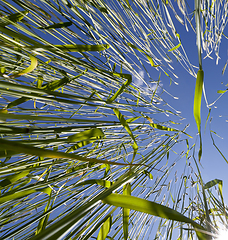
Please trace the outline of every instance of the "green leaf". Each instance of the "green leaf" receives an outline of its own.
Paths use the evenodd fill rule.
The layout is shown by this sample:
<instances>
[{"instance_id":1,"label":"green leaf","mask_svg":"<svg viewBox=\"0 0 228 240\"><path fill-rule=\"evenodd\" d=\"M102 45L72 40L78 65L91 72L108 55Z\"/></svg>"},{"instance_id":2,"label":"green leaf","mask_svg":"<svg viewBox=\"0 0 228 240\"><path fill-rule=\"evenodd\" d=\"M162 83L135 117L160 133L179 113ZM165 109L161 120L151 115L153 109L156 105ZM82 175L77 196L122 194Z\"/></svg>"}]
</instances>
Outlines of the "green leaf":
<instances>
[{"instance_id":1,"label":"green leaf","mask_svg":"<svg viewBox=\"0 0 228 240\"><path fill-rule=\"evenodd\" d=\"M74 142L86 140L91 139L97 139L99 137L103 137L104 135L103 131L99 128L92 128L92 129L81 132L73 135L69 136L67 140L69 141L67 142Z\"/></svg>"},{"instance_id":2,"label":"green leaf","mask_svg":"<svg viewBox=\"0 0 228 240\"><path fill-rule=\"evenodd\" d=\"M35 233L36 235L38 234L45 229L48 223L48 218L49 220L50 213L46 215L42 218L41 218L37 227L37 229ZM51 197L52 194L49 194L49 196L47 204L44 210L44 213L46 213L49 209L50 204L52 199L52 195ZM52 206L54 202L55 201L53 201Z\"/></svg>"},{"instance_id":3,"label":"green leaf","mask_svg":"<svg viewBox=\"0 0 228 240\"><path fill-rule=\"evenodd\" d=\"M204 75L203 70L199 70L197 74L195 90L194 103L194 107L193 111L196 123L198 130L199 134L200 133L201 117L201 101L202 97L203 83L203 77Z\"/></svg>"},{"instance_id":4,"label":"green leaf","mask_svg":"<svg viewBox=\"0 0 228 240\"><path fill-rule=\"evenodd\" d=\"M28 11L20 11L22 12L12 14L8 16L4 17L0 19L0 26L3 27L7 26L8 25L13 24L10 22L14 22L15 23L21 21L24 17L26 15L30 12Z\"/></svg>"},{"instance_id":5,"label":"green leaf","mask_svg":"<svg viewBox=\"0 0 228 240\"><path fill-rule=\"evenodd\" d=\"M129 45L128 46L132 47L132 48L137 50L145 54L150 63L152 67L157 67L160 65L155 65L151 56L146 53L146 52L132 44L130 43L126 43Z\"/></svg>"},{"instance_id":6,"label":"green leaf","mask_svg":"<svg viewBox=\"0 0 228 240\"><path fill-rule=\"evenodd\" d=\"M165 131L170 131L181 132L190 137L191 139L192 137L190 135L182 131L168 127L163 126L158 124L152 123L149 124L149 125L154 128Z\"/></svg>"},{"instance_id":7,"label":"green leaf","mask_svg":"<svg viewBox=\"0 0 228 240\"><path fill-rule=\"evenodd\" d=\"M47 194L50 195L52 190L50 187L46 187L48 188L38 188L27 190L21 190L17 191L11 190L13 191L8 192L0 197L0 205L1 203L5 203L9 201L10 201L27 196L33 193L42 192Z\"/></svg>"},{"instance_id":8,"label":"green leaf","mask_svg":"<svg viewBox=\"0 0 228 240\"><path fill-rule=\"evenodd\" d=\"M152 176L151 172L149 172L146 170L144 170L143 173L147 175L152 181L153 179L153 174Z\"/></svg>"},{"instance_id":9,"label":"green leaf","mask_svg":"<svg viewBox=\"0 0 228 240\"><path fill-rule=\"evenodd\" d=\"M57 23L44 27L39 27L39 29L53 29L67 27L72 25L72 22L70 21L66 22L63 22Z\"/></svg>"},{"instance_id":10,"label":"green leaf","mask_svg":"<svg viewBox=\"0 0 228 240\"><path fill-rule=\"evenodd\" d=\"M79 142L69 148L66 152L67 153L74 151L89 144L94 142L95 141L97 140L95 139L96 140L83 141ZM99 139L98 137L97 139Z\"/></svg>"},{"instance_id":11,"label":"green leaf","mask_svg":"<svg viewBox=\"0 0 228 240\"><path fill-rule=\"evenodd\" d=\"M17 181L22 178L28 175L31 170L24 170L26 171L22 171L22 172L7 176L4 180L0 182L0 187L6 187L6 186L16 182Z\"/></svg>"},{"instance_id":12,"label":"green leaf","mask_svg":"<svg viewBox=\"0 0 228 240\"><path fill-rule=\"evenodd\" d=\"M21 76L27 74L31 72L36 68L38 63L37 58L31 55L29 55L31 62L29 66L30 67L28 67L25 69L19 72L9 76L11 77L12 78L13 78Z\"/></svg>"},{"instance_id":13,"label":"green leaf","mask_svg":"<svg viewBox=\"0 0 228 240\"><path fill-rule=\"evenodd\" d=\"M46 46L48 45L37 45L36 43L36 46L29 46L25 48L30 49L38 51L55 51L59 49L60 50L66 52L79 52L102 51L109 48L110 46L107 44L89 45L72 44L60 45Z\"/></svg>"},{"instance_id":14,"label":"green leaf","mask_svg":"<svg viewBox=\"0 0 228 240\"><path fill-rule=\"evenodd\" d=\"M112 222L112 217L110 217L112 216L108 217L106 221L105 221L101 227L97 237L97 240L105 240L111 228Z\"/></svg>"},{"instance_id":15,"label":"green leaf","mask_svg":"<svg viewBox=\"0 0 228 240\"><path fill-rule=\"evenodd\" d=\"M173 209L154 202L143 199L137 197L126 195L116 194L112 193L107 197L102 200L103 202L104 203L119 207L128 208L132 209L133 210L142 212L156 216L167 219L186 223L190 223L195 229L195 230L199 239L203 240L207 239L205 234L201 233L200 230L202 230L206 231L206 229L200 225L189 218L186 217L182 214ZM199 231L196 230L197 229L199 229Z\"/></svg>"},{"instance_id":16,"label":"green leaf","mask_svg":"<svg viewBox=\"0 0 228 240\"><path fill-rule=\"evenodd\" d=\"M222 74L223 76L226 69L228 61L227 61L224 66L222 72Z\"/></svg>"},{"instance_id":17,"label":"green leaf","mask_svg":"<svg viewBox=\"0 0 228 240\"><path fill-rule=\"evenodd\" d=\"M117 165L128 166L135 165L139 165L137 164L128 164L116 162L109 161L97 159L95 158L88 158L80 156L79 155L66 153L49 150L35 147L32 146L27 144L23 144L15 141L10 141L2 139L0 139L0 149L4 149L9 150L13 148L15 152L15 154L24 153L29 155L33 155L41 157L58 158L75 159L80 161L84 161L94 163L101 163Z\"/></svg>"},{"instance_id":18,"label":"green leaf","mask_svg":"<svg viewBox=\"0 0 228 240\"><path fill-rule=\"evenodd\" d=\"M80 142L79 142L73 146L70 147L67 151L67 153L78 149L81 147L85 146L99 139L104 137L104 134L102 130L98 128L94 128L89 130L88 130L72 135L68 137L68 142L73 142L82 141Z\"/></svg>"},{"instance_id":19,"label":"green leaf","mask_svg":"<svg viewBox=\"0 0 228 240\"><path fill-rule=\"evenodd\" d=\"M141 117L133 117L128 119L125 121L128 123L130 123L139 119Z\"/></svg>"},{"instance_id":20,"label":"green leaf","mask_svg":"<svg viewBox=\"0 0 228 240\"><path fill-rule=\"evenodd\" d=\"M128 208L123 208L123 226L124 240L127 240L128 238L128 231L129 221L130 209ZM130 183L128 183L122 188L124 188L123 191L123 195L131 195L131 187Z\"/></svg>"},{"instance_id":21,"label":"green leaf","mask_svg":"<svg viewBox=\"0 0 228 240\"><path fill-rule=\"evenodd\" d=\"M181 43L179 43L179 44L172 48L168 50L169 52L173 51L177 49L181 46Z\"/></svg>"},{"instance_id":22,"label":"green leaf","mask_svg":"<svg viewBox=\"0 0 228 240\"><path fill-rule=\"evenodd\" d=\"M112 182L107 180L97 179L89 179L91 180L86 180L77 184L77 186L81 186L81 185L85 186L83 185L88 185L97 184L106 188L108 188L114 183Z\"/></svg>"},{"instance_id":23,"label":"green leaf","mask_svg":"<svg viewBox=\"0 0 228 240\"><path fill-rule=\"evenodd\" d=\"M215 180L212 180L208 182L204 185L204 189L207 189L212 187L216 185L216 184L221 185L222 185L222 180L217 179L213 179Z\"/></svg>"},{"instance_id":24,"label":"green leaf","mask_svg":"<svg viewBox=\"0 0 228 240\"><path fill-rule=\"evenodd\" d=\"M113 75L118 77L122 77L128 80L126 80L126 81L118 90L111 98L107 99L107 103L112 103L124 90L124 89L130 85L132 81L132 76L129 74L117 73L113 73Z\"/></svg>"},{"instance_id":25,"label":"green leaf","mask_svg":"<svg viewBox=\"0 0 228 240\"><path fill-rule=\"evenodd\" d=\"M133 147L135 155L138 149L138 146L136 142L135 138L127 122L124 118L123 116L117 108L113 109L114 112L118 118L121 124L125 129L128 133L134 142Z\"/></svg>"},{"instance_id":26,"label":"green leaf","mask_svg":"<svg viewBox=\"0 0 228 240\"><path fill-rule=\"evenodd\" d=\"M219 90L216 92L221 94L227 92L228 89L224 90Z\"/></svg>"},{"instance_id":27,"label":"green leaf","mask_svg":"<svg viewBox=\"0 0 228 240\"><path fill-rule=\"evenodd\" d=\"M197 75L196 83L195 87L194 104L194 108L193 110L194 116L197 126L200 137L200 147L198 155L199 161L200 161L202 154L202 147L201 130L201 106L202 92L203 84L204 74L203 70L199 69Z\"/></svg>"},{"instance_id":28,"label":"green leaf","mask_svg":"<svg viewBox=\"0 0 228 240\"><path fill-rule=\"evenodd\" d=\"M169 52L173 51L177 49L181 46L180 36L177 32L176 35L177 36L179 40L179 44L172 48L168 50Z\"/></svg>"}]
</instances>

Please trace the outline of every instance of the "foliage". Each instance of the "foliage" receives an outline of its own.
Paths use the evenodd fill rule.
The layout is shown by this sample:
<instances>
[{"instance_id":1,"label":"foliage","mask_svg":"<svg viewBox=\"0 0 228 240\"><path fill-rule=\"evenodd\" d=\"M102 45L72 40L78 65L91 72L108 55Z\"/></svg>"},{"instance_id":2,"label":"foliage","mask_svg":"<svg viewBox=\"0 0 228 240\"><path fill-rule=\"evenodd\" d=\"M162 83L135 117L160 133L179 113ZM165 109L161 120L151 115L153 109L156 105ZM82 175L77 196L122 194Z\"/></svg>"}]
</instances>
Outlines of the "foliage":
<instances>
[{"instance_id":1,"label":"foliage","mask_svg":"<svg viewBox=\"0 0 228 240\"><path fill-rule=\"evenodd\" d=\"M172 70L172 63L175 58L192 76L196 77L195 67L189 61L182 44L180 34L176 32L174 17L188 29L189 25L196 32L199 64L195 94L194 111L199 133L201 121L200 112L203 84L201 52L204 50L208 56L214 51L217 55L227 16L227 3L223 1L196 1L195 11L188 13L186 1L140 1L120 0L116 1L84 0L33 1L23 0L8 1L2 0L0 4L0 50L0 120L0 149L1 165L0 169L1 239L87 239L91 238L104 239L152 239L157 239L163 236L170 240L175 233L174 229L178 228L179 238L191 238L208 239L213 233L212 224L217 228L216 217L225 222L226 210L222 193L222 181L216 179L204 185L199 171L193 172L192 164L198 166L194 156L192 162L189 153L194 150L194 146L189 146L187 127L175 127L181 119L180 113L163 100L163 94L169 94L163 87L161 82L168 77L171 83L176 83L177 73ZM173 177L176 164L180 158L186 158L186 164L178 179ZM169 157L177 144L186 142L186 149L174 159ZM218 183L220 200L211 189ZM139 74L140 70L145 70L147 81ZM221 21L212 20L214 15L220 17ZM196 30L194 26L194 13L196 17Z\"/></svg>"}]
</instances>

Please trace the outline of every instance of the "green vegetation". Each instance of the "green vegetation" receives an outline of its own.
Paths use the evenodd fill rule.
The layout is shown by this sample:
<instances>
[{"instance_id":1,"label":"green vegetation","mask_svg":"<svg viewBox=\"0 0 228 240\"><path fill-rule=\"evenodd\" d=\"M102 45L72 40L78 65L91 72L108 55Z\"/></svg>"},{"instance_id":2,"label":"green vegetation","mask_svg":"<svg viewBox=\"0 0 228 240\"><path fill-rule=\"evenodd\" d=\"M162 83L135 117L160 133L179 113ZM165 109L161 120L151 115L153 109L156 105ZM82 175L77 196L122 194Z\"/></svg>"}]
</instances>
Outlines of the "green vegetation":
<instances>
[{"instance_id":1,"label":"green vegetation","mask_svg":"<svg viewBox=\"0 0 228 240\"><path fill-rule=\"evenodd\" d=\"M227 14L227 1L195 0L195 10L188 13L188 1L174 1L88 0L45 0L39 1L17 0L1 0L0 5L0 135L0 186L1 190L0 203L1 239L160 239L164 237L168 239L210 239L215 236L219 221L225 224L227 217L227 210L224 203L222 189L222 180L216 179L204 184L198 164L202 154L201 117L201 102L203 87L202 42L207 55L216 50L223 35ZM189 145L188 127L179 125L181 118L180 114L162 99L166 91L160 83L169 79L170 83L178 84L173 80L179 72L172 72L172 60L177 60L196 80L194 103L194 114L200 138L200 147L197 160L194 156L195 144ZM198 74L188 59L181 41L181 35L175 30L175 20L196 32L199 66ZM180 158L184 159L185 165L177 177L174 172ZM181 154L175 153L175 147L184 142L186 146ZM146 73L147 82L139 73L140 69ZM217 185L219 189L218 194L213 190ZM209 41L213 34L213 44ZM177 157L169 157L174 152ZM221 20L215 22L214 17ZM136 83L140 80L144 85Z\"/></svg>"}]
</instances>

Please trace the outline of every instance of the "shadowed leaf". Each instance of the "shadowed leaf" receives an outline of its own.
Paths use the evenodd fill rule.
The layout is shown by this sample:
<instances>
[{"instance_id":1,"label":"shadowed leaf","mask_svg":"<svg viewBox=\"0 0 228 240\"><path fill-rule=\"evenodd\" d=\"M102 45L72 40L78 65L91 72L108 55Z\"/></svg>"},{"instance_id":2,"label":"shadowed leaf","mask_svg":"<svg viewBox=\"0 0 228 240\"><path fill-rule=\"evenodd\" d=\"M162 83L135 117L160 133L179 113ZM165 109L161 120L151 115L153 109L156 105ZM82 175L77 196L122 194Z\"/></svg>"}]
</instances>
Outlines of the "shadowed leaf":
<instances>
[{"instance_id":1,"label":"shadowed leaf","mask_svg":"<svg viewBox=\"0 0 228 240\"><path fill-rule=\"evenodd\" d=\"M4 17L0 19L0 26L4 27L11 24L11 22L15 22L13 23L20 22L24 17L24 15L26 15L30 12L28 11L20 11L22 12L12 14L8 16Z\"/></svg>"},{"instance_id":2,"label":"shadowed leaf","mask_svg":"<svg viewBox=\"0 0 228 240\"><path fill-rule=\"evenodd\" d=\"M39 27L39 29L53 29L67 27L72 25L72 22L59 22L61 23L57 23L44 27Z\"/></svg>"}]
</instances>

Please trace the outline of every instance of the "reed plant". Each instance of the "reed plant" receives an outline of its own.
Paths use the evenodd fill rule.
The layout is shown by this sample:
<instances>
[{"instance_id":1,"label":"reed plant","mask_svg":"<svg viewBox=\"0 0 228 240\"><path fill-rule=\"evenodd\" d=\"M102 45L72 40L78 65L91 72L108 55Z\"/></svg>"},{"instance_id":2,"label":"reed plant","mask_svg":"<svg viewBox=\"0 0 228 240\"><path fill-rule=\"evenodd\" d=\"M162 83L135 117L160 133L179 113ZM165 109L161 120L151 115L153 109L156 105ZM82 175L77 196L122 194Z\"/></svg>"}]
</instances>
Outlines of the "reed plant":
<instances>
[{"instance_id":1,"label":"reed plant","mask_svg":"<svg viewBox=\"0 0 228 240\"><path fill-rule=\"evenodd\" d=\"M227 214L222 192L222 181L217 179L204 184L198 166L202 151L202 146L196 159L194 154L195 144L191 145L187 127L180 125L181 114L162 98L170 92L163 88L162 82L167 80L174 84L178 84L177 72L172 67L173 59L177 60L196 80L194 107L194 114L201 140L200 126L201 122L200 110L203 87L203 73L201 53L204 49L208 57L214 50L219 57L219 45L226 24L227 8L227 1L196 1L194 9L190 13L186 1L146 1L114 0L110 1L92 0L44 0L40 1L16 0L1 0L0 5L0 135L0 179L1 239L171 239L176 236L180 239L209 239L216 235L218 219L226 224ZM175 26L176 20L196 33L199 64L199 70L190 62ZM185 160L183 170L176 175L180 158ZM184 143L186 147L181 153L175 153L175 147ZM219 194L213 190L218 185ZM139 73L144 70L145 78Z\"/></svg>"}]
</instances>

